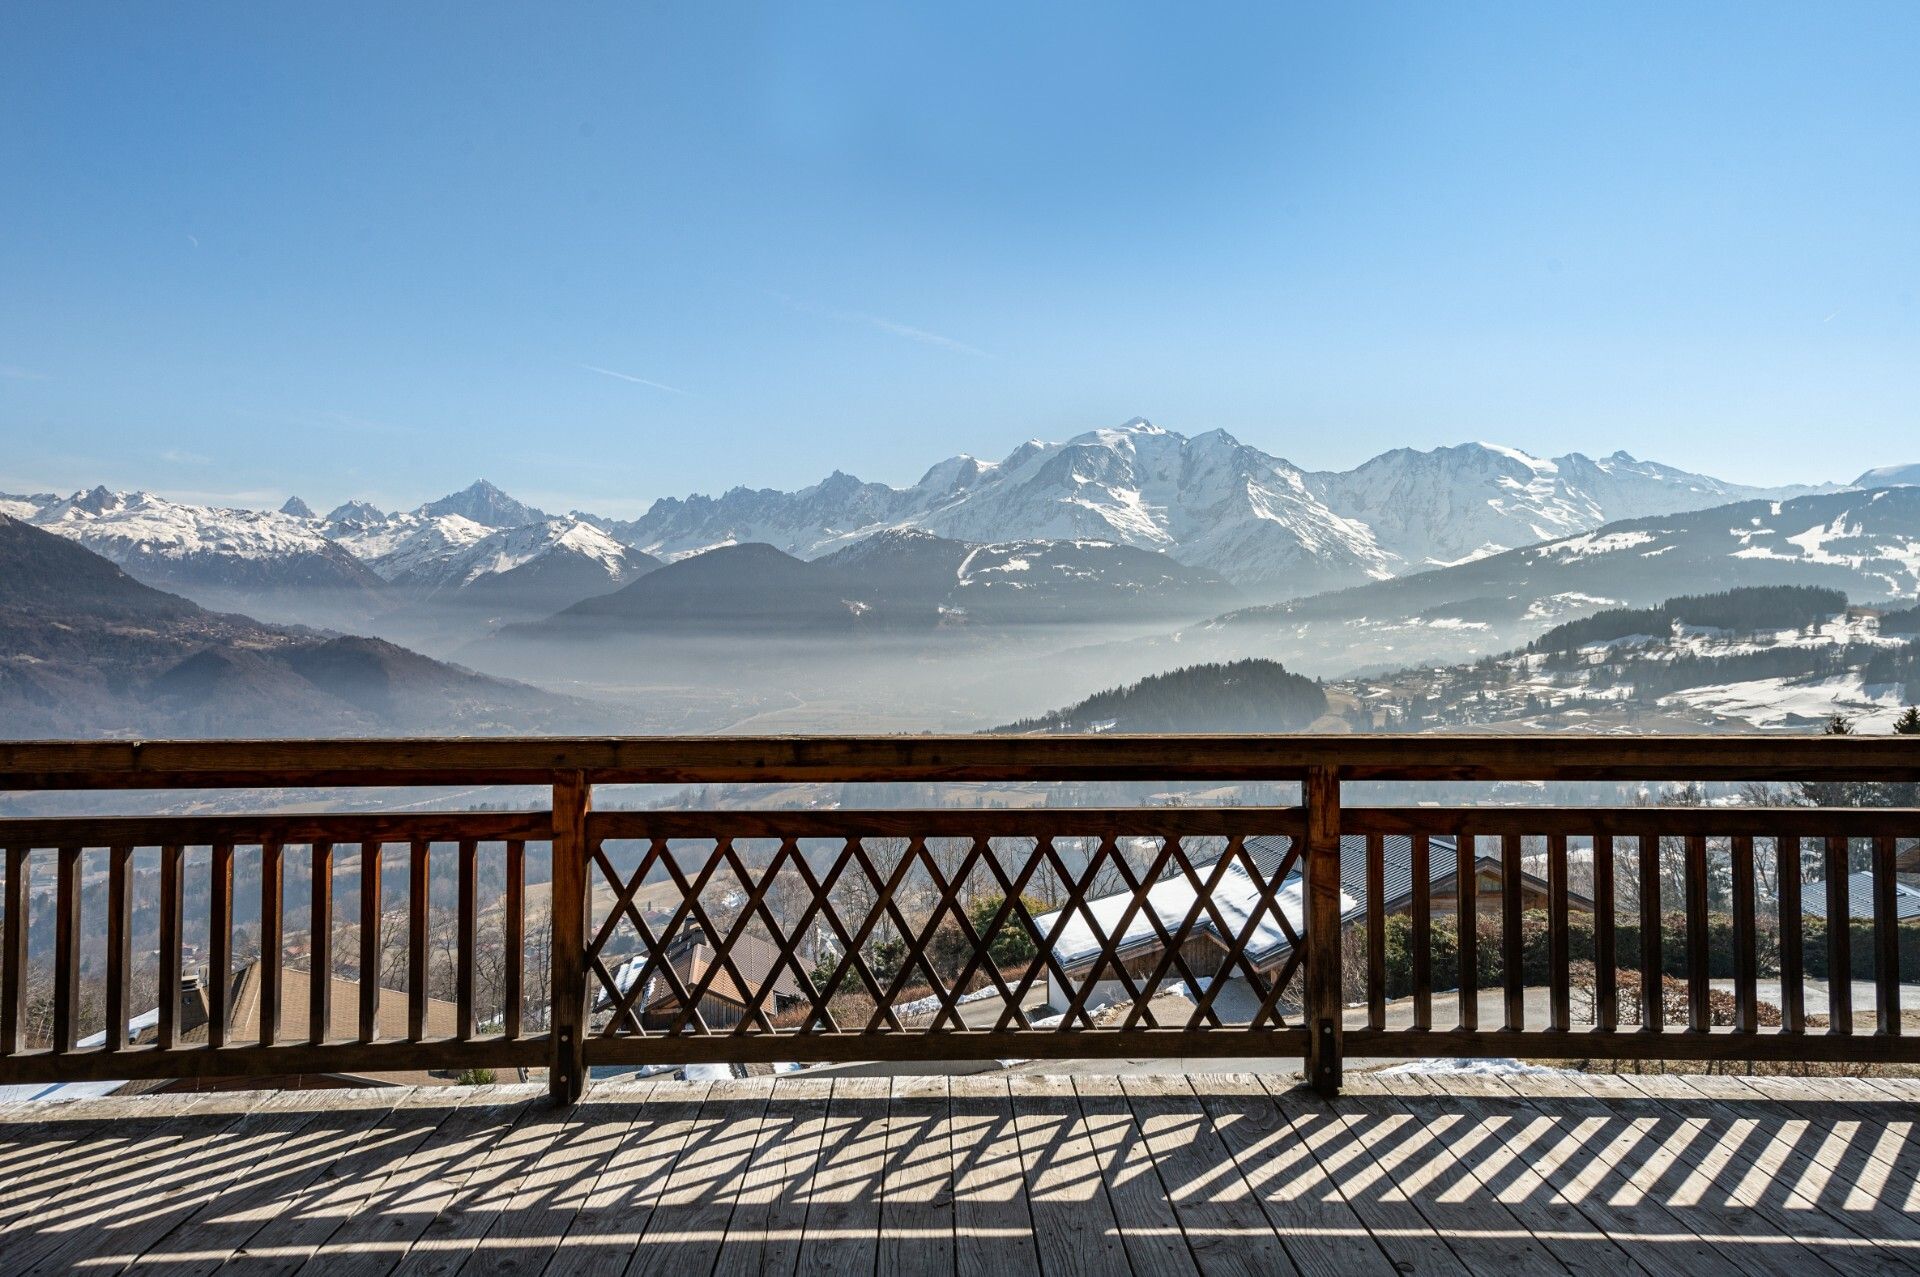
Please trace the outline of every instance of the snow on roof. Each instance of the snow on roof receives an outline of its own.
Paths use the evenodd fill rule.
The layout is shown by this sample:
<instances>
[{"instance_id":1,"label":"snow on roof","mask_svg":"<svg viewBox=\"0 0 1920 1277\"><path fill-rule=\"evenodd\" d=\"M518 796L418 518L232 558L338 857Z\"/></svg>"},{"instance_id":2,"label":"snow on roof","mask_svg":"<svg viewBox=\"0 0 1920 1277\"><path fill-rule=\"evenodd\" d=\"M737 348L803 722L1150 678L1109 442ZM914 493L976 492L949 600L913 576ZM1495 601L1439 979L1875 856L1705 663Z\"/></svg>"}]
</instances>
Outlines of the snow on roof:
<instances>
[{"instance_id":1,"label":"snow on roof","mask_svg":"<svg viewBox=\"0 0 1920 1277\"><path fill-rule=\"evenodd\" d=\"M1246 946L1246 955L1256 968L1269 969L1283 962L1292 949L1272 910L1260 907L1261 883L1271 881L1290 851L1288 839L1273 837L1248 838L1244 846L1255 862L1258 880L1247 872L1244 860L1236 858L1223 874L1212 899L1229 933L1224 935L1203 908L1189 936L1209 935L1230 946L1258 908L1261 917ZM1217 858L1194 865L1194 878L1178 873L1149 887L1145 906L1134 913L1125 932L1115 940L1115 950L1122 958L1159 946L1154 917L1170 935L1184 924L1196 896L1194 879L1205 885ZM1100 934L1112 935L1133 896L1124 890L1075 908L1052 949L1061 966L1071 972L1095 962L1101 950ZM1362 918L1365 912L1366 838L1347 835L1341 845L1341 926ZM1412 896L1411 853L1405 838L1383 840L1383 898L1389 910ZM1295 864L1274 900L1296 934L1304 934L1303 877ZM1454 839L1436 836L1429 843L1429 882L1436 887L1451 882L1458 866ZM1039 935L1046 936L1062 911L1051 912L1034 919ZM1482 854L1476 857L1481 869L1499 873L1499 858ZM1591 908L1590 900L1576 894L1571 897L1577 904Z\"/></svg>"}]
</instances>

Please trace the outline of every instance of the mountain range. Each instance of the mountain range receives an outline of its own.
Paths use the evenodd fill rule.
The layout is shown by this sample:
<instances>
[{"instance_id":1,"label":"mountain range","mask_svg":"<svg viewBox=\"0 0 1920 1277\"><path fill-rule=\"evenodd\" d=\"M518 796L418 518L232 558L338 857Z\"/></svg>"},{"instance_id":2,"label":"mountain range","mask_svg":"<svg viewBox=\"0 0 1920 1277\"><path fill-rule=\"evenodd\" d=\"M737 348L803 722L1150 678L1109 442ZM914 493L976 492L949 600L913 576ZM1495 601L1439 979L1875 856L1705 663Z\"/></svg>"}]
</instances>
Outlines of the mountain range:
<instances>
[{"instance_id":1,"label":"mountain range","mask_svg":"<svg viewBox=\"0 0 1920 1277\"><path fill-rule=\"evenodd\" d=\"M1194 651L1279 655L1304 672L1329 675L1491 654L1518 646L1560 620L1605 608L1649 606L1671 596L1755 586L1789 585L1834 588L1863 603L1882 600L1911 602L1920 592L1920 486L1816 494L1787 501L1746 501L1703 510L1628 520L1462 564L1293 601L1233 611L1182 632L1173 640Z\"/></svg>"},{"instance_id":2,"label":"mountain range","mask_svg":"<svg viewBox=\"0 0 1920 1277\"><path fill-rule=\"evenodd\" d=\"M205 609L183 598L144 584L85 546L0 514L0 735L16 738L103 735L240 735L282 736L606 729L612 718L596 706L436 661L379 639L323 635Z\"/></svg>"},{"instance_id":3,"label":"mountain range","mask_svg":"<svg viewBox=\"0 0 1920 1277\"><path fill-rule=\"evenodd\" d=\"M800 559L820 559L884 531L914 530L969 544L1102 541L1157 552L1231 582L1258 602L1295 598L1480 558L1625 519L1699 509L1750 498L1783 499L1827 488L1758 489L1615 453L1597 460L1575 453L1549 460L1491 443L1389 451L1347 471L1308 471L1216 430L1188 437L1139 419L1053 443L1029 440L996 463L960 454L931 466L917 484L900 489L839 473L800 491L733 489L718 497L663 498L638 519L616 520L581 511L554 517L483 481L409 511L389 513L365 501L346 502L320 518L296 495L275 512L190 505L139 491L0 497L0 511L75 538L147 581L217 607L243 607L278 620L357 623L480 587L488 611L523 619L619 588L657 564L726 546L759 541ZM1890 467L1861 477L1880 485L1920 475L1920 467Z\"/></svg>"},{"instance_id":4,"label":"mountain range","mask_svg":"<svg viewBox=\"0 0 1920 1277\"><path fill-rule=\"evenodd\" d=\"M1096 539L1158 550L1270 597L1293 597L1482 556L1627 518L1721 504L1742 498L1794 496L1813 488L1757 489L1638 460L1621 451L1597 461L1576 453L1550 460L1492 444L1391 451L1348 471L1308 471L1216 430L1190 438L1137 419L1117 428L1090 431L1058 444L1030 440L996 463L962 455L932 466L914 486L897 489L837 472L819 484L793 492L736 488L721 496L661 499L639 520L604 523L621 540L668 559L724 544L761 541L803 558L817 558L882 529L911 527L966 541Z\"/></svg>"}]
</instances>

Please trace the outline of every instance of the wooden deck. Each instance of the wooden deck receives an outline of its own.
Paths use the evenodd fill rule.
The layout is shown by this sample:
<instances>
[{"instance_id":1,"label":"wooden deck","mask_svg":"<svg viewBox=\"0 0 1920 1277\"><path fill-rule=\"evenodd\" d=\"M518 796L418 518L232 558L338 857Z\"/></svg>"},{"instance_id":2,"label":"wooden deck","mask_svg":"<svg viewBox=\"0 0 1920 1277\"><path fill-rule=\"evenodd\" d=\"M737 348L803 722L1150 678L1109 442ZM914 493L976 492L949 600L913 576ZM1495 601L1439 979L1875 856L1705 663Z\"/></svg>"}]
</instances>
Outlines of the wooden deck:
<instances>
[{"instance_id":1,"label":"wooden deck","mask_svg":"<svg viewBox=\"0 0 1920 1277\"><path fill-rule=\"evenodd\" d=\"M1920 1272L1920 1081L1667 1077L1349 1078L1349 1092L1329 1102L1276 1077L1224 1075L801 1079L595 1086L574 1109L555 1109L525 1087L234 1094L16 1105L0 1110L0 1271L324 1273L981 1273L1243 1273L1544 1272L1672 1274Z\"/></svg>"}]
</instances>

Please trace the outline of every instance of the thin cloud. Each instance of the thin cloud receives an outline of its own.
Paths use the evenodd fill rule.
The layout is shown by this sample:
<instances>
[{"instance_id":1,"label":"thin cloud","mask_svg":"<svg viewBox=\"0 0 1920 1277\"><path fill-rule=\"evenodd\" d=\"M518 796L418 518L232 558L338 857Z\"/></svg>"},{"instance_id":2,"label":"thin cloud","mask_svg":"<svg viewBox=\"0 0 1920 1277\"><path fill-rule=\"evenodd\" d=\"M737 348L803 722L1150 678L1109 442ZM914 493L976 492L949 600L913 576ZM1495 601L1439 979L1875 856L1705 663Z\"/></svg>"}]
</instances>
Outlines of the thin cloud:
<instances>
[{"instance_id":1,"label":"thin cloud","mask_svg":"<svg viewBox=\"0 0 1920 1277\"><path fill-rule=\"evenodd\" d=\"M863 324L912 341L979 358L993 358L991 353L956 339L883 317L862 312L845 310L814 304L783 293L773 293L775 298L792 309L845 322Z\"/></svg>"},{"instance_id":2,"label":"thin cloud","mask_svg":"<svg viewBox=\"0 0 1920 1277\"><path fill-rule=\"evenodd\" d=\"M28 381L45 380L47 375L31 369L13 365L0 364L0 379Z\"/></svg>"},{"instance_id":3,"label":"thin cloud","mask_svg":"<svg viewBox=\"0 0 1920 1277\"><path fill-rule=\"evenodd\" d=\"M692 392L646 378L620 371L588 364L580 364L582 369L608 377L660 390L677 395L690 396Z\"/></svg>"}]
</instances>

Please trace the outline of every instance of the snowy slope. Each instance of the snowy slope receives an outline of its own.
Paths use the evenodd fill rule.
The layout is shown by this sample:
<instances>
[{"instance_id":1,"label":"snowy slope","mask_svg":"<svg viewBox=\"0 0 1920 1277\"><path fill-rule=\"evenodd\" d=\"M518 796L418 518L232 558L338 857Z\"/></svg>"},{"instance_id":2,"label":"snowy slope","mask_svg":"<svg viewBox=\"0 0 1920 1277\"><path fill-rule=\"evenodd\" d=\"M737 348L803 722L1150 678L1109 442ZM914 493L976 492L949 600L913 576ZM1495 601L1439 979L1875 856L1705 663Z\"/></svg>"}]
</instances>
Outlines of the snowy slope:
<instances>
[{"instance_id":1,"label":"snowy slope","mask_svg":"<svg viewBox=\"0 0 1920 1277\"><path fill-rule=\"evenodd\" d=\"M100 487L45 506L29 520L38 527L75 540L127 570L135 579L181 592L212 607L243 605L256 596L309 592L333 606L372 606L383 586L379 577L347 551L327 539L311 521L278 512L200 506L176 502L145 492L115 492ZM261 614L287 616L286 608L265 607Z\"/></svg>"},{"instance_id":2,"label":"snowy slope","mask_svg":"<svg viewBox=\"0 0 1920 1277\"><path fill-rule=\"evenodd\" d=\"M1310 674L1342 674L1370 666L1459 659L1499 652L1525 642L1559 620L1609 607L1650 605L1670 597L1762 585L1810 585L1839 589L1856 601L1910 603L1920 595L1920 486L1845 491L1782 501L1755 501L1608 524L1595 530L1447 567L1281 604L1249 608L1189 629L1176 640L1197 658L1271 654Z\"/></svg>"},{"instance_id":3,"label":"snowy slope","mask_svg":"<svg viewBox=\"0 0 1920 1277\"><path fill-rule=\"evenodd\" d=\"M1513 652L1472 665L1407 670L1343 685L1361 702L1387 714L1387 726L1405 729L1479 727L1629 731L1746 728L1807 730L1840 713L1864 733L1884 732L1919 691L1912 633L1883 633L1876 613L1848 610L1796 627L1738 631L1676 624L1661 632L1589 644L1571 652Z\"/></svg>"},{"instance_id":4,"label":"snowy slope","mask_svg":"<svg viewBox=\"0 0 1920 1277\"><path fill-rule=\"evenodd\" d=\"M1709 507L1759 495L1778 495L1639 460L1622 451L1596 461L1577 453L1547 460L1496 444L1478 443L1424 451L1398 448L1349 471L1310 474L1308 484L1333 510L1368 525L1405 570L1450 565L1525 545L1582 532L1612 521Z\"/></svg>"},{"instance_id":5,"label":"snowy slope","mask_svg":"<svg viewBox=\"0 0 1920 1277\"><path fill-rule=\"evenodd\" d=\"M1349 472L1308 472L1217 431L1188 438L1138 419L1117 428L1090 431L1061 443L1026 442L997 464L962 455L937 464L913 487L897 489L839 473L800 492L736 489L716 498L662 499L637 521L603 524L622 540L669 559L720 545L764 541L801 558L815 558L883 529L912 527L967 541L1095 539L1161 551L1271 596L1304 594L1460 561L1590 529L1612 520L1709 506L1751 496L1797 495L1745 488L1618 453L1596 461L1575 453L1549 461L1493 444L1388 452Z\"/></svg>"}]
</instances>

